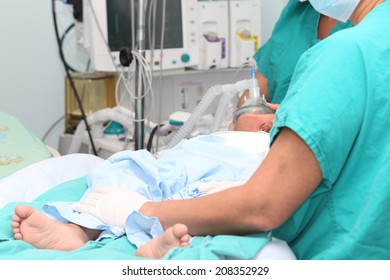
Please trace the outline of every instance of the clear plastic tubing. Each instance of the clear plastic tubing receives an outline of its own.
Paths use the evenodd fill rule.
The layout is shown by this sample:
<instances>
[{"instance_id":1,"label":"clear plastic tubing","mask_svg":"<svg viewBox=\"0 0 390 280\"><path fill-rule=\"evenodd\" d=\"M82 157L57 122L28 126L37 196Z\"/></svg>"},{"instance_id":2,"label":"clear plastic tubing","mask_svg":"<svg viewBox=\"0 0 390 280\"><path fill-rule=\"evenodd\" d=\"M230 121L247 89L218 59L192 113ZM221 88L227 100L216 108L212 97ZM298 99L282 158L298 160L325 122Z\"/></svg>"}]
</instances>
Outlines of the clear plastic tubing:
<instances>
[{"instance_id":1,"label":"clear plastic tubing","mask_svg":"<svg viewBox=\"0 0 390 280\"><path fill-rule=\"evenodd\" d=\"M210 133L212 133L218 131L226 115L226 111L229 103L232 97L230 94L223 94L218 105L214 118L213 123L210 129Z\"/></svg>"},{"instance_id":2,"label":"clear plastic tubing","mask_svg":"<svg viewBox=\"0 0 390 280\"><path fill-rule=\"evenodd\" d=\"M232 95L232 94L240 92L249 88L252 80L243 80L234 84L216 85L208 89L208 90L200 102L194 110L190 117L176 133L172 138L168 144L168 148L172 148L191 133L196 125L198 121L204 114L207 109L213 101L215 97L223 93L226 94Z\"/></svg>"}]
</instances>

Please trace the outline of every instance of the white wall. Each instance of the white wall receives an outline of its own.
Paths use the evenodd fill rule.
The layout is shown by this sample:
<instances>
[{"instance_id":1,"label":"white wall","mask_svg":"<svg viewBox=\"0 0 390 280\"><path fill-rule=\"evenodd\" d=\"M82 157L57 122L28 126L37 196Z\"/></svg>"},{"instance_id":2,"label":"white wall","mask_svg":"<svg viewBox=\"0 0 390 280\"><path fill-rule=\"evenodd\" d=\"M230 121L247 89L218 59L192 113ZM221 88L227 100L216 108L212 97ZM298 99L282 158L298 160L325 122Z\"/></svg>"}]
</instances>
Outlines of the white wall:
<instances>
[{"instance_id":1,"label":"white wall","mask_svg":"<svg viewBox=\"0 0 390 280\"><path fill-rule=\"evenodd\" d=\"M0 33L2 37L0 47L0 83L1 87L0 96L0 110L5 111L15 116L40 137L44 135L45 131L59 118L63 115L64 109L63 79L64 71L58 55L58 51L55 40L50 0L31 1L27 0L15 0L11 1L1 1L0 14ZM52 140L53 146L56 145L57 140Z\"/></svg>"},{"instance_id":2,"label":"white wall","mask_svg":"<svg viewBox=\"0 0 390 280\"><path fill-rule=\"evenodd\" d=\"M25 0L13 0L11 1L1 1L0 8L0 34L2 35L0 47L0 110L10 113L21 121L39 137L43 137L48 130L59 118L63 117L65 108L64 97L64 82L65 72L61 62L55 37L51 8L52 0L41 0L37 1ZM287 0L262 0L262 10L263 38L269 38L274 24ZM75 39L69 38L65 51L71 65L75 67L83 67L85 63L85 58L75 51L74 45ZM57 1L60 33L71 23L71 9ZM45 141L57 149L59 136L64 130L64 124L62 121ZM213 82L213 77L206 75L209 80L204 83Z\"/></svg>"}]
</instances>

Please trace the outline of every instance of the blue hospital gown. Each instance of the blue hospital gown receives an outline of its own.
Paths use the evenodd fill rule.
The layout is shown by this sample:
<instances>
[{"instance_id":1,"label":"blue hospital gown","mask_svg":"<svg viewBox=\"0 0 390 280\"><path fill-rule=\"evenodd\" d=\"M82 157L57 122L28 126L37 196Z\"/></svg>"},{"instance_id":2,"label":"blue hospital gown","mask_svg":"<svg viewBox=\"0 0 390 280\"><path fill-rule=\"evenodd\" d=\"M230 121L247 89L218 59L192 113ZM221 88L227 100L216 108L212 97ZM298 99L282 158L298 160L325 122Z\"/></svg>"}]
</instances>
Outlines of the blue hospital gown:
<instances>
[{"instance_id":1,"label":"blue hospital gown","mask_svg":"<svg viewBox=\"0 0 390 280\"><path fill-rule=\"evenodd\" d=\"M225 134L200 136L189 140L183 141L171 149L165 150L154 156L146 150L118 152L101 165L93 169L87 176L88 188L91 189L102 186L118 187L126 185L128 189L139 193L153 201L158 201L170 199L184 199L196 197L203 195L199 189L199 185L203 182L218 181L245 181L251 176L260 164L269 148L269 135L253 133L232 133L226 132ZM84 213L75 212L71 207L71 203L63 202L44 204L44 212L54 218L63 222L72 222L90 228L103 230L101 237L117 237L124 234L124 229L105 225L94 216ZM162 233L162 228L159 222L154 218L149 219L135 211L127 220L126 233L130 241L138 246L146 242L150 239ZM235 137L234 142L229 139L221 135L230 135Z\"/></svg>"},{"instance_id":2,"label":"blue hospital gown","mask_svg":"<svg viewBox=\"0 0 390 280\"><path fill-rule=\"evenodd\" d=\"M303 139L315 154L323 174L323 180L316 190L294 214L291 218L273 232L274 236L287 241L299 259L390 259L390 240L387 232L390 227L390 175L390 31L390 1L387 0L377 6L356 26L347 30L340 31L321 42L304 54L298 63L288 94L277 112L275 124L271 133L272 142L282 127L289 127Z\"/></svg>"}]
</instances>

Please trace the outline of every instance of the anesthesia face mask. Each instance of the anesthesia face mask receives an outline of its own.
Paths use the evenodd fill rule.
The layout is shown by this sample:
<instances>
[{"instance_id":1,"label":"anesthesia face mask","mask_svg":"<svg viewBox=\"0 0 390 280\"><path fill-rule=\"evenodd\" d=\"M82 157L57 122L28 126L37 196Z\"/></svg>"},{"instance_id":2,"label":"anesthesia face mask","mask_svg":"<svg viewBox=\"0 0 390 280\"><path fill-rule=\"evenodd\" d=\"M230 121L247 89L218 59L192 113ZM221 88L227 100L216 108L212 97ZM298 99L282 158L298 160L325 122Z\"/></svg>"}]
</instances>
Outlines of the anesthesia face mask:
<instances>
[{"instance_id":1,"label":"anesthesia face mask","mask_svg":"<svg viewBox=\"0 0 390 280\"><path fill-rule=\"evenodd\" d=\"M358 4L360 0L299 0L302 2L309 1L316 11L322 14L327 16L338 20L344 22L348 21Z\"/></svg>"},{"instance_id":2,"label":"anesthesia face mask","mask_svg":"<svg viewBox=\"0 0 390 280\"><path fill-rule=\"evenodd\" d=\"M233 116L233 122L236 123L238 119L241 115L249 113L256 114L275 114L275 111L266 106L266 100L262 97L258 97L260 98L251 98L245 101L245 103L240 107L236 110Z\"/></svg>"},{"instance_id":3,"label":"anesthesia face mask","mask_svg":"<svg viewBox=\"0 0 390 280\"><path fill-rule=\"evenodd\" d=\"M241 115L249 113L258 114L273 114L276 112L266 106L266 101L264 97L261 93L258 85L258 81L256 78L256 64L257 63L253 62L251 74L252 84L249 90L249 99L246 100L242 106L237 109L234 113L233 118L233 123L236 123L238 119Z\"/></svg>"}]
</instances>

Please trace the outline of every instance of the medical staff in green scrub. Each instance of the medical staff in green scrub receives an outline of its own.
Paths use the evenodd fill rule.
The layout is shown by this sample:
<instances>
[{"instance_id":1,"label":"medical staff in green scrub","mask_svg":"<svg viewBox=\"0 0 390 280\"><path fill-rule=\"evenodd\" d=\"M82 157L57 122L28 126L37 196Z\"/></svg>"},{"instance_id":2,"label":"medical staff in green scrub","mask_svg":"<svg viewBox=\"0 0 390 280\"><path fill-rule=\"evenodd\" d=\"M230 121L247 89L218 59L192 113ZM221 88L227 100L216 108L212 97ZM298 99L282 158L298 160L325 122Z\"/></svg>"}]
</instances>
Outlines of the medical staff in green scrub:
<instances>
[{"instance_id":1,"label":"medical staff in green scrub","mask_svg":"<svg viewBox=\"0 0 390 280\"><path fill-rule=\"evenodd\" d=\"M261 90L266 96L267 101L277 104L281 103L285 96L295 67L298 60L303 53L322 39L338 31L353 26L349 21L344 23L320 14L316 11L308 1L302 2L298 0L290 0L284 9L278 21L275 26L270 39L258 50L254 56L258 66L259 75L263 75L267 82L268 86L259 83Z\"/></svg>"},{"instance_id":2,"label":"medical staff in green scrub","mask_svg":"<svg viewBox=\"0 0 390 280\"><path fill-rule=\"evenodd\" d=\"M376 0L361 0L353 18L357 26L349 30L341 31L311 49L302 56L295 71L288 94L277 112L274 126L271 137L274 142L283 127L291 129L307 144L315 155L322 172L322 180L314 192L287 222L273 232L276 236L287 241L299 258L330 259L390 259L390 242L383 230L390 226L389 212L390 184L388 173L390 169L390 100L389 96L390 88L390 1ZM308 0L320 8L325 6L318 0ZM364 17L364 12L369 9L373 10ZM337 11L323 11L331 14Z\"/></svg>"},{"instance_id":3,"label":"medical staff in green scrub","mask_svg":"<svg viewBox=\"0 0 390 280\"><path fill-rule=\"evenodd\" d=\"M270 39L257 51L253 57L257 64L258 71L257 78L261 92L269 103L280 104L283 100L287 92L294 69L298 60L303 53L321 40L338 31L354 25L349 21L344 23L320 14L313 7L308 1L290 0L282 12L278 21L275 26ZM274 119L274 115L263 115L247 114L240 117L236 124L230 127L231 130L258 131L258 130L269 131ZM248 95L246 92L238 103L238 107L243 104Z\"/></svg>"}]
</instances>

